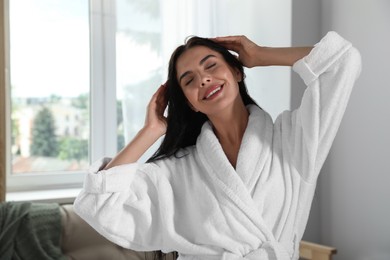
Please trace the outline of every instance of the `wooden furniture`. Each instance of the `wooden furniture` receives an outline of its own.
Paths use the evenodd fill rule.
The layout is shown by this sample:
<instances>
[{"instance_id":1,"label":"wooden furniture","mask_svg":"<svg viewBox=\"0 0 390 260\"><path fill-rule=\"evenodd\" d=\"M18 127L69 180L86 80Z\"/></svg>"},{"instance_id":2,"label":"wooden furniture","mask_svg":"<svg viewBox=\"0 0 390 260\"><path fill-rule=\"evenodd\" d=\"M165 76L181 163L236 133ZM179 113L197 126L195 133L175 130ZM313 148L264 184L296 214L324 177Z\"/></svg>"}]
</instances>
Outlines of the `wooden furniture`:
<instances>
[{"instance_id":1,"label":"wooden furniture","mask_svg":"<svg viewBox=\"0 0 390 260\"><path fill-rule=\"evenodd\" d=\"M337 253L337 249L332 247L322 245L305 241L301 241L300 244L300 259L311 260L332 260L332 256Z\"/></svg>"}]
</instances>

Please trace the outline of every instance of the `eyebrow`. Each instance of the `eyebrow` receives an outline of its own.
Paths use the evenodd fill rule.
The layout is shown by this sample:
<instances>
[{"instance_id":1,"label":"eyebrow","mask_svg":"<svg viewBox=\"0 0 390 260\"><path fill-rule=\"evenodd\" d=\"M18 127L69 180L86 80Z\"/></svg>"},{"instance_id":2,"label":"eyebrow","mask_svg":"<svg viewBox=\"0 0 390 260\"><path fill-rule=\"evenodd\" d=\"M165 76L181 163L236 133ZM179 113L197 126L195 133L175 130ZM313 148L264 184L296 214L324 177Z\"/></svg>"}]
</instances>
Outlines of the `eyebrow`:
<instances>
[{"instance_id":1,"label":"eyebrow","mask_svg":"<svg viewBox=\"0 0 390 260\"><path fill-rule=\"evenodd\" d=\"M215 55L211 54L210 54L206 56L200 60L199 65L201 65L208 59L212 57L216 57ZM179 79L179 83L180 83L182 79L190 73L191 73L191 71L187 71L185 72L181 75Z\"/></svg>"}]
</instances>

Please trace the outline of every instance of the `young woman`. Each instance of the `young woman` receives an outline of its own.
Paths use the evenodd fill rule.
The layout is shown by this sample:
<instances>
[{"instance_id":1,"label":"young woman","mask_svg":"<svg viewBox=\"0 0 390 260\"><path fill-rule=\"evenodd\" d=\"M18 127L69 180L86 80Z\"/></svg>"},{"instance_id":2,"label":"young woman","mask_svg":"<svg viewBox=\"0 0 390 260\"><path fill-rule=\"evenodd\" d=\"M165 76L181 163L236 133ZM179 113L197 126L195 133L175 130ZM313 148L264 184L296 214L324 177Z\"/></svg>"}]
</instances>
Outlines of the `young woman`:
<instances>
[{"instance_id":1,"label":"young woman","mask_svg":"<svg viewBox=\"0 0 390 260\"><path fill-rule=\"evenodd\" d=\"M281 260L298 259L300 242L305 228L319 172L334 139L354 83L360 71L360 55L352 45L334 32L330 32L313 47L270 48L259 46L243 36L234 36L209 39L193 37L184 45L178 47L171 57L167 82L159 88L150 101L144 126L133 140L112 160L106 158L92 165L86 177L83 189L75 201L75 211L100 233L110 240L124 247L139 251L161 250L165 252L177 251L180 259L244 259L257 260L276 259ZM307 87L298 110L284 112L273 122L270 116L258 106L248 94L244 82L244 67L279 65L291 66L302 77ZM137 160L156 140L165 134L165 138L155 155L146 164L138 164ZM168 113L166 119L163 112L168 104ZM228 50L236 51L238 58L231 54Z\"/></svg>"}]
</instances>

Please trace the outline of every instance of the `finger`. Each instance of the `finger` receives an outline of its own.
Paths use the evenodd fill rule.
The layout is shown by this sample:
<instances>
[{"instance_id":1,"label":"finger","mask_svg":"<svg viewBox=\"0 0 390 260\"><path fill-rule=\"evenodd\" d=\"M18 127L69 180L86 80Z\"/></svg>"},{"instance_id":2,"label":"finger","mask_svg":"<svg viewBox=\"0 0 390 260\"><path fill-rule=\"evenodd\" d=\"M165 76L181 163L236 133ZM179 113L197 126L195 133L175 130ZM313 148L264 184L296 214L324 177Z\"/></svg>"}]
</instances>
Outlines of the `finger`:
<instances>
[{"instance_id":1,"label":"finger","mask_svg":"<svg viewBox=\"0 0 390 260\"><path fill-rule=\"evenodd\" d=\"M210 38L213 40L219 42L236 42L240 43L242 39L242 36L219 36L221 37Z\"/></svg>"},{"instance_id":2,"label":"finger","mask_svg":"<svg viewBox=\"0 0 390 260\"><path fill-rule=\"evenodd\" d=\"M168 102L166 98L165 97L164 93L161 93L163 94L157 96L156 101L157 105L165 109L166 105L167 107Z\"/></svg>"},{"instance_id":3,"label":"finger","mask_svg":"<svg viewBox=\"0 0 390 260\"><path fill-rule=\"evenodd\" d=\"M164 88L164 87L162 84L152 96L150 100L148 105L148 109L151 109L152 111L157 109L158 110L162 105L161 96L164 96L164 93L162 92Z\"/></svg>"},{"instance_id":4,"label":"finger","mask_svg":"<svg viewBox=\"0 0 390 260\"><path fill-rule=\"evenodd\" d=\"M226 37L218 37L214 39L216 39L215 42L221 45L230 50L234 51L238 53L242 50L243 47L242 42L238 37L230 36Z\"/></svg>"},{"instance_id":5,"label":"finger","mask_svg":"<svg viewBox=\"0 0 390 260\"><path fill-rule=\"evenodd\" d=\"M225 43L218 43L228 49L233 51L238 52L241 50L242 50L242 46L240 44L234 43L229 43L225 42L227 43L223 42Z\"/></svg>"},{"instance_id":6,"label":"finger","mask_svg":"<svg viewBox=\"0 0 390 260\"><path fill-rule=\"evenodd\" d=\"M164 84L162 84L153 95L153 98L156 98L161 95L162 92L163 94L164 90L166 90L166 85Z\"/></svg>"},{"instance_id":7,"label":"finger","mask_svg":"<svg viewBox=\"0 0 390 260\"><path fill-rule=\"evenodd\" d=\"M242 46L234 43L218 43L222 46L229 50L239 54L243 49Z\"/></svg>"},{"instance_id":8,"label":"finger","mask_svg":"<svg viewBox=\"0 0 390 260\"><path fill-rule=\"evenodd\" d=\"M166 107L168 103L168 101L166 97L166 94L167 88L166 84L162 84L164 85L161 85L157 92L156 101L157 104L161 110L165 110Z\"/></svg>"}]
</instances>

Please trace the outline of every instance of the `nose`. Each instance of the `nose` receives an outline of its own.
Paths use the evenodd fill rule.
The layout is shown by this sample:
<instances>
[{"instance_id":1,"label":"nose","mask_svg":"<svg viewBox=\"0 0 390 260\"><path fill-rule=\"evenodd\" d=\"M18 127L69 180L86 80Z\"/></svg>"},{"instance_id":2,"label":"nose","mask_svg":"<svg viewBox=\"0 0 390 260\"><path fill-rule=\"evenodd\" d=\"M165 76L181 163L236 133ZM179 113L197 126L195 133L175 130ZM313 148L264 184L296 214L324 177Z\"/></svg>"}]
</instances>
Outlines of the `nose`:
<instances>
[{"instance_id":1,"label":"nose","mask_svg":"<svg viewBox=\"0 0 390 260\"><path fill-rule=\"evenodd\" d=\"M206 83L209 83L211 81L210 78L204 78L202 81L201 86L204 87Z\"/></svg>"}]
</instances>

